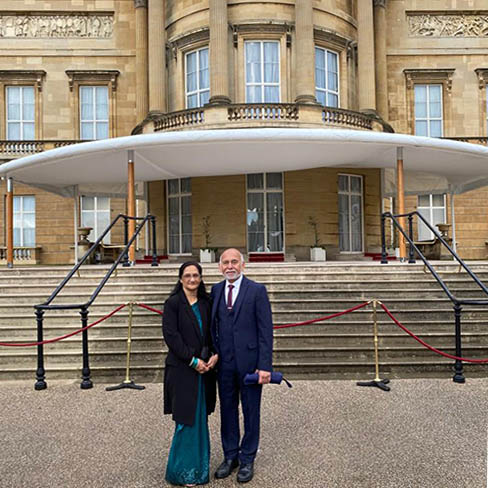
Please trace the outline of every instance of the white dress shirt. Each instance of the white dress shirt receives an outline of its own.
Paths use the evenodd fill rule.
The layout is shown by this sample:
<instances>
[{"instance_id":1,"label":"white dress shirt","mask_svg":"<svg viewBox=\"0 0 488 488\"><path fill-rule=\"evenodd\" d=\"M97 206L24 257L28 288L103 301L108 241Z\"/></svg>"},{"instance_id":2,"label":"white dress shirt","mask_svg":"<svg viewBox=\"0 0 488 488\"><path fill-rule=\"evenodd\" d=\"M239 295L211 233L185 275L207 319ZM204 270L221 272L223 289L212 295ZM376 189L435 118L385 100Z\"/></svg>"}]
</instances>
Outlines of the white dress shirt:
<instances>
[{"instance_id":1,"label":"white dress shirt","mask_svg":"<svg viewBox=\"0 0 488 488\"><path fill-rule=\"evenodd\" d=\"M226 281L225 288L224 293L225 291L225 302L227 305L229 289L229 285L233 285L234 287L232 290L232 305L233 307L237 298L242 281L243 276L241 273L241 275L237 280L232 283L230 283L227 279Z\"/></svg>"}]
</instances>

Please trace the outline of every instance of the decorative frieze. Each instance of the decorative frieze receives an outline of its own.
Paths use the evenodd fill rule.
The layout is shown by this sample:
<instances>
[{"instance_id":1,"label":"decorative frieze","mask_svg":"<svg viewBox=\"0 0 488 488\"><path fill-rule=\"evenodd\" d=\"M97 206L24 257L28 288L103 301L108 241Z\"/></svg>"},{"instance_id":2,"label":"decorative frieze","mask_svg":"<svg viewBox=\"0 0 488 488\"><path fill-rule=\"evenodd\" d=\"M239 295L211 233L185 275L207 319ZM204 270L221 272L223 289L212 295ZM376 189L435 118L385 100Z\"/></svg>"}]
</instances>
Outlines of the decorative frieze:
<instances>
[{"instance_id":1,"label":"decorative frieze","mask_svg":"<svg viewBox=\"0 0 488 488\"><path fill-rule=\"evenodd\" d=\"M103 38L111 38L113 34L113 26L114 20L113 13L95 14L90 14L78 12L69 14L61 13L48 13L24 14L16 13L0 14L0 38Z\"/></svg>"},{"instance_id":2,"label":"decorative frieze","mask_svg":"<svg viewBox=\"0 0 488 488\"><path fill-rule=\"evenodd\" d=\"M464 37L471 38L488 37L488 11L482 12L459 12L452 14L433 12L407 12L408 30L409 37L445 37L449 38L456 37Z\"/></svg>"}]
</instances>

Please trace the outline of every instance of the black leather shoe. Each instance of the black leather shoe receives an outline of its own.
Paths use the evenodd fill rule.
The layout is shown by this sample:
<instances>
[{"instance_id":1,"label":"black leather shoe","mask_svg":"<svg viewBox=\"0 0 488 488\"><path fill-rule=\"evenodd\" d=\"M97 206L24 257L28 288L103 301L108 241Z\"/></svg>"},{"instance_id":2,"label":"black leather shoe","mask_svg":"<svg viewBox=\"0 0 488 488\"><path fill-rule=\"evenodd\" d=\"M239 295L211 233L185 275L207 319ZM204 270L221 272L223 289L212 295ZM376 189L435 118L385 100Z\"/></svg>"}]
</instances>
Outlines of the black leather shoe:
<instances>
[{"instance_id":1,"label":"black leather shoe","mask_svg":"<svg viewBox=\"0 0 488 488\"><path fill-rule=\"evenodd\" d=\"M229 460L230 459L225 459L220 465L217 469L215 473L215 478L220 479L222 479L228 477L232 472L239 464L237 459Z\"/></svg>"},{"instance_id":2,"label":"black leather shoe","mask_svg":"<svg viewBox=\"0 0 488 488\"><path fill-rule=\"evenodd\" d=\"M253 477L253 463L248 463L250 464L242 464L239 469L237 476L237 481L241 483L245 483L251 481Z\"/></svg>"}]
</instances>

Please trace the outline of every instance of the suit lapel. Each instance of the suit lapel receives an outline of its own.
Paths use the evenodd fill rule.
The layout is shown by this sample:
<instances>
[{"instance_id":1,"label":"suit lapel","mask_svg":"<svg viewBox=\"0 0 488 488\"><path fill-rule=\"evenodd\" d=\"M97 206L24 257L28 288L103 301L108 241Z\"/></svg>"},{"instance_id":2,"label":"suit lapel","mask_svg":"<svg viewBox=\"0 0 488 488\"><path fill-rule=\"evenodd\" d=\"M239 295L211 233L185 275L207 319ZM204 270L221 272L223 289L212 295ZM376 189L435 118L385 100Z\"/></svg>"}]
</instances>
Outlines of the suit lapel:
<instances>
[{"instance_id":1,"label":"suit lapel","mask_svg":"<svg viewBox=\"0 0 488 488\"><path fill-rule=\"evenodd\" d=\"M234 322L235 322L237 318L242 304L249 286L249 280L244 276L243 276L238 295L233 307L234 311Z\"/></svg>"},{"instance_id":2,"label":"suit lapel","mask_svg":"<svg viewBox=\"0 0 488 488\"><path fill-rule=\"evenodd\" d=\"M217 284L216 284L214 289L215 291L213 298L212 309L212 322L214 322L217 312L218 305L225 286L225 280L221 282Z\"/></svg>"}]
</instances>

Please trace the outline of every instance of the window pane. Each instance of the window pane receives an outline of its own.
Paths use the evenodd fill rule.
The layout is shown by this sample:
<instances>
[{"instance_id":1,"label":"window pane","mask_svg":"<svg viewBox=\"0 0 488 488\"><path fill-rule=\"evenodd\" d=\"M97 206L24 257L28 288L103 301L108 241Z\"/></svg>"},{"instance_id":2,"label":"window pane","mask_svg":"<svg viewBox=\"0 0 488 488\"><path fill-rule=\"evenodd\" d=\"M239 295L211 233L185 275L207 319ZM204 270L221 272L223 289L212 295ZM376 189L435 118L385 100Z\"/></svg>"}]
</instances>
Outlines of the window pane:
<instances>
[{"instance_id":1,"label":"window pane","mask_svg":"<svg viewBox=\"0 0 488 488\"><path fill-rule=\"evenodd\" d=\"M262 91L261 86L247 86L246 89L246 102L249 103L261 103L262 101Z\"/></svg>"},{"instance_id":2,"label":"window pane","mask_svg":"<svg viewBox=\"0 0 488 488\"><path fill-rule=\"evenodd\" d=\"M26 247L34 247L35 245L35 225L31 228L25 228L23 231L23 245Z\"/></svg>"},{"instance_id":3,"label":"window pane","mask_svg":"<svg viewBox=\"0 0 488 488\"><path fill-rule=\"evenodd\" d=\"M351 176L350 179L351 188L351 192L360 193L361 191L361 178L353 176Z\"/></svg>"},{"instance_id":4,"label":"window pane","mask_svg":"<svg viewBox=\"0 0 488 488\"><path fill-rule=\"evenodd\" d=\"M281 252L283 249L283 213L282 192L278 193L267 193L267 220L268 246L267 250L274 252Z\"/></svg>"},{"instance_id":5,"label":"window pane","mask_svg":"<svg viewBox=\"0 0 488 488\"><path fill-rule=\"evenodd\" d=\"M23 128L24 129L23 138L25 140L34 140L35 136L34 123L24 123Z\"/></svg>"},{"instance_id":6,"label":"window pane","mask_svg":"<svg viewBox=\"0 0 488 488\"><path fill-rule=\"evenodd\" d=\"M425 85L416 85L418 84L414 85L414 96L415 102L426 102L427 100L427 86Z\"/></svg>"},{"instance_id":7,"label":"window pane","mask_svg":"<svg viewBox=\"0 0 488 488\"><path fill-rule=\"evenodd\" d=\"M8 120L11 120L15 121L20 120L20 110L21 106L19 102L14 103L9 101L7 108L7 116Z\"/></svg>"},{"instance_id":8,"label":"window pane","mask_svg":"<svg viewBox=\"0 0 488 488\"><path fill-rule=\"evenodd\" d=\"M339 191L348 191L349 187L348 180L349 182L349 177L346 175L339 175L338 185L339 189Z\"/></svg>"},{"instance_id":9,"label":"window pane","mask_svg":"<svg viewBox=\"0 0 488 488\"><path fill-rule=\"evenodd\" d=\"M268 82L279 83L279 47L278 43L274 42L264 42L264 81Z\"/></svg>"},{"instance_id":10,"label":"window pane","mask_svg":"<svg viewBox=\"0 0 488 488\"><path fill-rule=\"evenodd\" d=\"M248 189L262 189L264 186L264 177L262 173L258 173L260 174L248 174L247 177L247 185Z\"/></svg>"},{"instance_id":11,"label":"window pane","mask_svg":"<svg viewBox=\"0 0 488 488\"><path fill-rule=\"evenodd\" d=\"M81 200L81 204L82 210L94 210L95 208L95 198L93 197L87 197L83 196Z\"/></svg>"},{"instance_id":12,"label":"window pane","mask_svg":"<svg viewBox=\"0 0 488 488\"><path fill-rule=\"evenodd\" d=\"M320 91L316 91L316 96L318 103L320 103L322 105L327 105L326 94L326 92Z\"/></svg>"},{"instance_id":13,"label":"window pane","mask_svg":"<svg viewBox=\"0 0 488 488\"><path fill-rule=\"evenodd\" d=\"M441 223L445 223L445 214L444 209L440 208L434 208L432 211L433 218L433 222L432 223L434 228L436 228L435 225Z\"/></svg>"},{"instance_id":14,"label":"window pane","mask_svg":"<svg viewBox=\"0 0 488 488\"><path fill-rule=\"evenodd\" d=\"M15 196L13 198L13 211L15 212L19 212L21 208L21 198L23 197Z\"/></svg>"},{"instance_id":15,"label":"window pane","mask_svg":"<svg viewBox=\"0 0 488 488\"><path fill-rule=\"evenodd\" d=\"M96 110L97 120L108 120L108 90L106 86L102 86L100 87L96 87Z\"/></svg>"},{"instance_id":16,"label":"window pane","mask_svg":"<svg viewBox=\"0 0 488 488\"><path fill-rule=\"evenodd\" d=\"M430 205L430 195L419 195L418 198L418 207L429 207Z\"/></svg>"},{"instance_id":17,"label":"window pane","mask_svg":"<svg viewBox=\"0 0 488 488\"><path fill-rule=\"evenodd\" d=\"M282 187L282 173L266 173L266 184L267 188L274 189L281 189Z\"/></svg>"},{"instance_id":18,"label":"window pane","mask_svg":"<svg viewBox=\"0 0 488 488\"><path fill-rule=\"evenodd\" d=\"M329 71L327 76L328 84L327 88L332 91L337 92L338 90L338 79L337 74Z\"/></svg>"},{"instance_id":19,"label":"window pane","mask_svg":"<svg viewBox=\"0 0 488 488\"><path fill-rule=\"evenodd\" d=\"M437 120L432 120L434 121L430 121L429 126L430 124L430 137L441 137L442 135L442 125L441 121Z\"/></svg>"},{"instance_id":20,"label":"window pane","mask_svg":"<svg viewBox=\"0 0 488 488\"><path fill-rule=\"evenodd\" d=\"M267 103L278 103L280 100L279 91L279 87L275 86L269 87L271 86L265 86L264 89L264 102Z\"/></svg>"},{"instance_id":21,"label":"window pane","mask_svg":"<svg viewBox=\"0 0 488 488\"><path fill-rule=\"evenodd\" d=\"M180 180L181 184L181 192L184 193L191 193L191 178L183 178Z\"/></svg>"},{"instance_id":22,"label":"window pane","mask_svg":"<svg viewBox=\"0 0 488 488\"><path fill-rule=\"evenodd\" d=\"M248 193L247 225L248 227L248 247L251 252L265 252L264 237L264 225L263 202L263 193Z\"/></svg>"},{"instance_id":23,"label":"window pane","mask_svg":"<svg viewBox=\"0 0 488 488\"><path fill-rule=\"evenodd\" d=\"M8 125L8 129L7 138L10 140L19 140L21 139L20 128L20 123L9 123Z\"/></svg>"},{"instance_id":24,"label":"window pane","mask_svg":"<svg viewBox=\"0 0 488 488\"><path fill-rule=\"evenodd\" d=\"M109 137L108 130L108 123L104 122L98 122L96 125L96 139L100 140L101 139L105 139Z\"/></svg>"},{"instance_id":25,"label":"window pane","mask_svg":"<svg viewBox=\"0 0 488 488\"><path fill-rule=\"evenodd\" d=\"M187 108L189 108L189 109L198 107L198 94L193 94L195 95L189 95L187 98Z\"/></svg>"},{"instance_id":26,"label":"window pane","mask_svg":"<svg viewBox=\"0 0 488 488\"><path fill-rule=\"evenodd\" d=\"M337 54L329 51L327 51L327 55L328 71L333 73L337 73L338 72L337 65L337 58L338 58Z\"/></svg>"},{"instance_id":27,"label":"window pane","mask_svg":"<svg viewBox=\"0 0 488 488\"><path fill-rule=\"evenodd\" d=\"M415 126L415 134L421 136L426 136L428 135L427 128L427 122L425 121L416 121Z\"/></svg>"},{"instance_id":28,"label":"window pane","mask_svg":"<svg viewBox=\"0 0 488 488\"><path fill-rule=\"evenodd\" d=\"M315 77L316 87L320 88L325 89L326 76L326 72L322 69L316 68L315 73Z\"/></svg>"},{"instance_id":29,"label":"window pane","mask_svg":"<svg viewBox=\"0 0 488 488\"><path fill-rule=\"evenodd\" d=\"M200 106L202 106L208 103L209 101L209 91L204 91L206 92L201 92L200 97Z\"/></svg>"},{"instance_id":30,"label":"window pane","mask_svg":"<svg viewBox=\"0 0 488 488\"><path fill-rule=\"evenodd\" d=\"M351 252L358 252L362 250L362 215L361 200L361 196L357 195L352 195L351 198Z\"/></svg>"},{"instance_id":31,"label":"window pane","mask_svg":"<svg viewBox=\"0 0 488 488\"><path fill-rule=\"evenodd\" d=\"M418 118L423 118L427 117L427 103L423 102L415 102L415 117Z\"/></svg>"},{"instance_id":32,"label":"window pane","mask_svg":"<svg viewBox=\"0 0 488 488\"><path fill-rule=\"evenodd\" d=\"M179 180L177 179L170 179L172 180L168 180L168 192L170 195L179 193Z\"/></svg>"},{"instance_id":33,"label":"window pane","mask_svg":"<svg viewBox=\"0 0 488 488\"><path fill-rule=\"evenodd\" d=\"M258 42L245 42L246 66L246 81L249 82L256 83L261 82L261 44Z\"/></svg>"},{"instance_id":34,"label":"window pane","mask_svg":"<svg viewBox=\"0 0 488 488\"><path fill-rule=\"evenodd\" d=\"M330 107L339 107L339 99L337 95L331 94L329 93L327 97L327 105Z\"/></svg>"},{"instance_id":35,"label":"window pane","mask_svg":"<svg viewBox=\"0 0 488 488\"><path fill-rule=\"evenodd\" d=\"M15 247L20 246L22 245L21 236L21 230L20 228L15 226L15 222L14 221L13 238L13 244Z\"/></svg>"},{"instance_id":36,"label":"window pane","mask_svg":"<svg viewBox=\"0 0 488 488\"><path fill-rule=\"evenodd\" d=\"M24 196L23 199L23 211L26 212L34 212L35 210L35 197L33 196ZM14 209L15 211L15 207L14 205Z\"/></svg>"},{"instance_id":37,"label":"window pane","mask_svg":"<svg viewBox=\"0 0 488 488\"><path fill-rule=\"evenodd\" d=\"M93 128L94 130L93 123L83 122L81 125L81 139L84 140L92 140L94 139L94 135Z\"/></svg>"},{"instance_id":38,"label":"window pane","mask_svg":"<svg viewBox=\"0 0 488 488\"><path fill-rule=\"evenodd\" d=\"M429 98L431 102L435 102L440 103L441 101L441 85L430 85L429 88Z\"/></svg>"},{"instance_id":39,"label":"window pane","mask_svg":"<svg viewBox=\"0 0 488 488\"><path fill-rule=\"evenodd\" d=\"M444 195L440 194L434 194L436 195L432 195L432 200L433 206L440 207L444 208Z\"/></svg>"},{"instance_id":40,"label":"window pane","mask_svg":"<svg viewBox=\"0 0 488 488\"><path fill-rule=\"evenodd\" d=\"M325 51L322 49L316 47L315 50L315 62L316 68L318 68L325 71Z\"/></svg>"},{"instance_id":41,"label":"window pane","mask_svg":"<svg viewBox=\"0 0 488 488\"><path fill-rule=\"evenodd\" d=\"M349 228L349 199L348 195L340 194L338 195L339 217L339 247L341 251L350 251Z\"/></svg>"},{"instance_id":42,"label":"window pane","mask_svg":"<svg viewBox=\"0 0 488 488\"><path fill-rule=\"evenodd\" d=\"M197 90L197 74L196 72L194 73L188 73L187 76L187 92L192 92Z\"/></svg>"},{"instance_id":43,"label":"window pane","mask_svg":"<svg viewBox=\"0 0 488 488\"><path fill-rule=\"evenodd\" d=\"M418 239L419 241L428 240L432 239L433 236L431 232L423 222L419 219L418 220ZM422 215L429 223L430 217L430 213L429 209L423 208L419 208L418 211L420 215Z\"/></svg>"}]
</instances>

